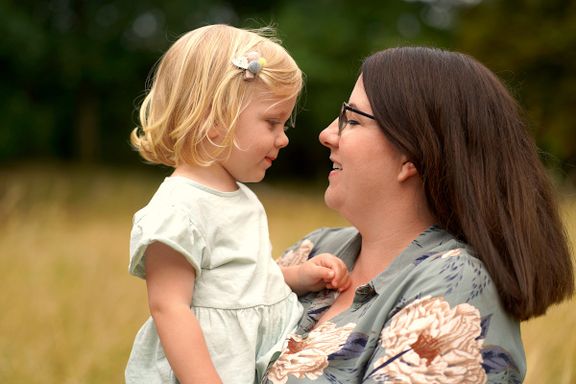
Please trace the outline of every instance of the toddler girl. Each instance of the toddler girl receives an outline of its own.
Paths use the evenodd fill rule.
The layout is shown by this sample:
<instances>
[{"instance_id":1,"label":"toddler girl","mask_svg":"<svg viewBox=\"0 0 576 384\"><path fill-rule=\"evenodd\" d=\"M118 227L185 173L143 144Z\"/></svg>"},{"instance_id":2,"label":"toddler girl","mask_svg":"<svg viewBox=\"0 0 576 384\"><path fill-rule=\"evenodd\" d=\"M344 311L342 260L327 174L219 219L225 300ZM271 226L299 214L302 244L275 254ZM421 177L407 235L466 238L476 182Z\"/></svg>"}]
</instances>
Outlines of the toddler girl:
<instances>
[{"instance_id":1,"label":"toddler girl","mask_svg":"<svg viewBox=\"0 0 576 384\"><path fill-rule=\"evenodd\" d=\"M173 173L163 181L147 206L135 213L131 235L129 272L146 280L151 316L137 334L126 370L126 383L251 383L259 381L273 354L281 349L283 341L302 315L295 293L325 288L346 289L349 284L346 267L339 259L327 254L318 255L302 265L281 270L272 258L266 214L259 200L243 183L261 181L281 149L289 143L284 128L291 115L302 86L302 73L292 58L278 43L257 33L223 25L212 25L191 31L176 41L159 62L154 75L151 88L140 109L140 127L132 132L131 143L148 162L173 167Z\"/></svg>"}]
</instances>

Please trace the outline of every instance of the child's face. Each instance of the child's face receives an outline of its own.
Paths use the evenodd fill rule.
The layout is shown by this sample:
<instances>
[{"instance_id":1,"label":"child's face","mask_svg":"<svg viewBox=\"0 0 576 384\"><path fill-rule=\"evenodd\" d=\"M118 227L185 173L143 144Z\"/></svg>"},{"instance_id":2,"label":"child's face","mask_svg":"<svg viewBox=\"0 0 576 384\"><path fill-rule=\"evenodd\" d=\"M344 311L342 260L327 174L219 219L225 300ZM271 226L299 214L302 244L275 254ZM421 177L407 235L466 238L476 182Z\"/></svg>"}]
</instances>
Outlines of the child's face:
<instances>
[{"instance_id":1,"label":"child's face","mask_svg":"<svg viewBox=\"0 0 576 384\"><path fill-rule=\"evenodd\" d=\"M272 99L268 94L257 94L239 117L235 135L237 146L233 147L229 158L220 162L221 165L234 180L242 182L260 182L264 177L266 171L278 156L280 149L286 146L289 141L284 131L285 124L290 117L295 104L295 98L282 101L276 98Z\"/></svg>"}]
</instances>

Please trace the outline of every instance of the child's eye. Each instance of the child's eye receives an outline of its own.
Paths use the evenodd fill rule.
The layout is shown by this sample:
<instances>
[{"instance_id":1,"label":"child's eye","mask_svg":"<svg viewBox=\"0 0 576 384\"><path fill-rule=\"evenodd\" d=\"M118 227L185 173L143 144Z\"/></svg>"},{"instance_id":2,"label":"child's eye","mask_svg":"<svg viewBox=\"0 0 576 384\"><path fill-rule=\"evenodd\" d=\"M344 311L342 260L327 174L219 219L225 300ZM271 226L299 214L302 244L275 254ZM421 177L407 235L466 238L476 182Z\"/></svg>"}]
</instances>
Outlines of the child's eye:
<instances>
[{"instance_id":1,"label":"child's eye","mask_svg":"<svg viewBox=\"0 0 576 384\"><path fill-rule=\"evenodd\" d=\"M276 120L267 120L267 122L270 126L274 127L278 125L279 123L280 125L280 122Z\"/></svg>"},{"instance_id":2,"label":"child's eye","mask_svg":"<svg viewBox=\"0 0 576 384\"><path fill-rule=\"evenodd\" d=\"M269 120L267 121L270 126L271 129L273 130L280 126L282 126L284 131L285 131L289 128L288 127L283 121L275 120Z\"/></svg>"},{"instance_id":3,"label":"child's eye","mask_svg":"<svg viewBox=\"0 0 576 384\"><path fill-rule=\"evenodd\" d=\"M287 131L294 128L294 125L292 124L285 124L283 128L284 132L288 132Z\"/></svg>"}]
</instances>

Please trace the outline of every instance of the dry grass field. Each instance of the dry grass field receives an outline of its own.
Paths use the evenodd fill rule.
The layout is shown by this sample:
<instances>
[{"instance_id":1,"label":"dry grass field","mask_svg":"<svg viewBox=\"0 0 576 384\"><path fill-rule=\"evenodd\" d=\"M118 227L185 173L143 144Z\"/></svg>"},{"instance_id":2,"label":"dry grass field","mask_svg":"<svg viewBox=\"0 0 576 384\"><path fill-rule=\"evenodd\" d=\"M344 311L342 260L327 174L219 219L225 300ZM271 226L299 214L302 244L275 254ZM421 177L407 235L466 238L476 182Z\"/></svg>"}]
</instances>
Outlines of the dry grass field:
<instances>
[{"instance_id":1,"label":"dry grass field","mask_svg":"<svg viewBox=\"0 0 576 384\"><path fill-rule=\"evenodd\" d=\"M127 274L128 240L132 213L145 203L161 180L157 175L134 174L127 171L45 166L0 169L0 333L0 383L21 383L34 384L123 383L123 370L135 333L147 316L145 283ZM551 310L548 315L524 324L523 331L528 363L527 383L576 384L576 301L572 300ZM257 191L268 211L273 245L276 254L307 232L320 226L345 225L344 221L323 206L322 189L271 185L259 185ZM576 241L576 198L566 198L563 207L569 234Z\"/></svg>"}]
</instances>

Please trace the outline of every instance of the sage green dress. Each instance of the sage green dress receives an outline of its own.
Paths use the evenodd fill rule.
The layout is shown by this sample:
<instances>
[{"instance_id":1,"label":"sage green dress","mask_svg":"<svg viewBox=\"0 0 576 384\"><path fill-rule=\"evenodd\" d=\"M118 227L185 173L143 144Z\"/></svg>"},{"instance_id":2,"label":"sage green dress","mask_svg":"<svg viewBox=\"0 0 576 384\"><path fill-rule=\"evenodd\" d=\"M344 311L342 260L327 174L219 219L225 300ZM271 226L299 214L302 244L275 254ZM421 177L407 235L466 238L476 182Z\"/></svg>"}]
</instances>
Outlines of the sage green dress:
<instances>
[{"instance_id":1,"label":"sage green dress","mask_svg":"<svg viewBox=\"0 0 576 384\"><path fill-rule=\"evenodd\" d=\"M195 270L196 276L191 308L201 326L213 364L224 383L254 383L260 380L273 354L281 349L284 339L295 327L302 314L302 308L295 295L285 283L280 268L272 258L266 215L260 202L252 191L241 183L235 192L220 192L182 177L167 177L148 205L135 214L131 235L129 272L145 279L144 258L146 247L153 242L162 242L180 253ZM125 373L126 383L154 384L178 382L165 355L152 318L149 318L140 329L135 340Z\"/></svg>"}]
</instances>

